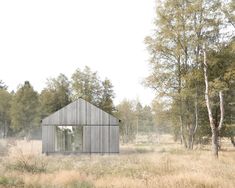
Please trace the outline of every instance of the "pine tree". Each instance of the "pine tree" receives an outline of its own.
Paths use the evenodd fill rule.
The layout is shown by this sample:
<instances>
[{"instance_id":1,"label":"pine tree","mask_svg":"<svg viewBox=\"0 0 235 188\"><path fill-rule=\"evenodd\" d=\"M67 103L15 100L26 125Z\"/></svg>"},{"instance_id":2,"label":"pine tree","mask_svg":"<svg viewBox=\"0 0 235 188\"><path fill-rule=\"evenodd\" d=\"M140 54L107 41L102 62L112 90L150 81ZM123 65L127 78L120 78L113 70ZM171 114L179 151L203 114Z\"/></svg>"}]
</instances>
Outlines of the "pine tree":
<instances>
[{"instance_id":1,"label":"pine tree","mask_svg":"<svg viewBox=\"0 0 235 188\"><path fill-rule=\"evenodd\" d=\"M5 91L6 87L2 87L1 89L0 87L0 131L2 134L0 137L2 136L5 137L7 136L7 133L9 129L10 121L10 113L11 101L12 97L10 93L6 90Z\"/></svg>"},{"instance_id":2,"label":"pine tree","mask_svg":"<svg viewBox=\"0 0 235 188\"><path fill-rule=\"evenodd\" d=\"M38 93L36 92L28 81L27 80L24 84L20 86L13 97L11 107L11 126L14 132L24 131L25 135L29 135L30 130L34 127L35 127L39 125L39 108Z\"/></svg>"},{"instance_id":3,"label":"pine tree","mask_svg":"<svg viewBox=\"0 0 235 188\"><path fill-rule=\"evenodd\" d=\"M101 92L102 94L101 99L101 103L100 101L99 107L103 109L105 111L109 113L112 113L114 109L113 98L114 100L114 95L113 86L110 80L106 78L102 83L102 88Z\"/></svg>"}]
</instances>

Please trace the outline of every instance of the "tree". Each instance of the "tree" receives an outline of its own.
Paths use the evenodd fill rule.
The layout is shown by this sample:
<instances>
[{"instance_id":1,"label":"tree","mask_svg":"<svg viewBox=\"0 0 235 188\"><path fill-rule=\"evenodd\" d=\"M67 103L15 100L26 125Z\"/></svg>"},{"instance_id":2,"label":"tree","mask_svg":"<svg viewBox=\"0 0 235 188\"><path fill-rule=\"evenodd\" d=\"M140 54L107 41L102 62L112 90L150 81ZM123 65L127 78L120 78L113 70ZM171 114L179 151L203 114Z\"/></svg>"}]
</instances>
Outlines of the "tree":
<instances>
[{"instance_id":1,"label":"tree","mask_svg":"<svg viewBox=\"0 0 235 188\"><path fill-rule=\"evenodd\" d=\"M10 122L10 113L11 101L12 97L10 93L6 90L4 89L7 87L3 87L1 88L0 89L0 129L2 133L0 136L6 137L9 128Z\"/></svg>"},{"instance_id":2,"label":"tree","mask_svg":"<svg viewBox=\"0 0 235 188\"><path fill-rule=\"evenodd\" d=\"M13 130L15 133L21 131L22 131L29 136L30 130L34 127L39 125L39 115L38 110L39 104L38 97L38 93L36 92L28 81L25 81L24 85L19 86L19 87L12 99L10 114L11 114L11 126Z\"/></svg>"},{"instance_id":3,"label":"tree","mask_svg":"<svg viewBox=\"0 0 235 188\"><path fill-rule=\"evenodd\" d=\"M209 123L207 119L204 123L201 120L204 106L201 102L201 99L204 94L201 91L207 88L205 96L207 96L207 90L209 90L207 84L203 85L202 82L207 83L205 73L205 67L207 68L207 61L203 61L203 54L207 53L212 50L218 51L225 37L221 36L221 31L226 24L222 21L224 16L221 10L221 2L218 0L213 1L205 0L194 1L178 0L165 0L160 2L157 8L156 31L153 37L147 37L146 42L151 56L150 63L152 67L152 73L146 80L146 85L156 90L158 96L162 96L170 100L176 116L178 116L178 122L180 129L181 141L187 148L192 149L194 139L197 129ZM206 44L207 48L203 50L203 44ZM199 126L199 122L204 124L200 125Z\"/></svg>"},{"instance_id":4,"label":"tree","mask_svg":"<svg viewBox=\"0 0 235 188\"><path fill-rule=\"evenodd\" d=\"M170 112L167 106L164 102L157 98L155 98L152 102L152 107L153 119L156 129L157 133L161 134L164 133L170 133L171 129L175 129L177 128L172 126L177 124L173 123L173 125L172 124L171 122L175 120L172 119L176 116L172 116L172 111ZM176 134L173 136L177 137L178 135Z\"/></svg>"},{"instance_id":5,"label":"tree","mask_svg":"<svg viewBox=\"0 0 235 188\"><path fill-rule=\"evenodd\" d=\"M102 83L101 96L101 101L99 105L99 107L103 109L105 111L109 113L112 113L114 109L113 98L114 100L114 95L113 86L110 80L106 78Z\"/></svg>"},{"instance_id":6,"label":"tree","mask_svg":"<svg viewBox=\"0 0 235 188\"><path fill-rule=\"evenodd\" d=\"M0 89L2 89L6 90L7 88L7 87L3 81L1 79L0 81Z\"/></svg>"},{"instance_id":7,"label":"tree","mask_svg":"<svg viewBox=\"0 0 235 188\"><path fill-rule=\"evenodd\" d=\"M120 133L122 137L123 142L126 143L133 141L135 137L136 129L136 118L133 101L130 101L125 99L117 106L117 110L116 115L119 119L121 119L120 129Z\"/></svg>"},{"instance_id":8,"label":"tree","mask_svg":"<svg viewBox=\"0 0 235 188\"><path fill-rule=\"evenodd\" d=\"M101 86L100 81L98 77L97 72L92 72L90 68L86 66L82 72L80 69L77 69L73 75L72 76L72 89L73 99L77 99L80 97L98 106L101 102Z\"/></svg>"},{"instance_id":9,"label":"tree","mask_svg":"<svg viewBox=\"0 0 235 188\"><path fill-rule=\"evenodd\" d=\"M187 143L186 136L187 130L191 130L196 127L197 127L194 122L194 116L190 115L195 113L191 104L198 98L192 96L189 92L189 83L187 76L191 71L193 67L192 62L198 59L198 53L190 44L191 37L189 31L192 26L192 16L190 11L192 7L188 1L182 0L169 0L159 3L157 9L157 18L155 22L156 26L156 32L154 36L146 38L146 44L148 45L148 49L151 55L150 64L153 70L150 76L146 80L146 85L152 88L156 91L158 96L162 96L173 102L178 109L175 115L178 116L178 123L180 126L181 141L187 149L191 144ZM189 117L185 117L186 113Z\"/></svg>"},{"instance_id":10,"label":"tree","mask_svg":"<svg viewBox=\"0 0 235 188\"><path fill-rule=\"evenodd\" d=\"M235 29L235 5L233 1L228 2L230 3L224 5L224 7L222 7L222 11L223 11L227 19L227 22L233 26Z\"/></svg>"},{"instance_id":11,"label":"tree","mask_svg":"<svg viewBox=\"0 0 235 188\"><path fill-rule=\"evenodd\" d=\"M142 130L144 132L149 132L147 133L154 132L154 123L153 119L152 108L150 106L146 105L142 108L141 118L140 116L140 121L142 122L139 126L140 131Z\"/></svg>"},{"instance_id":12,"label":"tree","mask_svg":"<svg viewBox=\"0 0 235 188\"><path fill-rule=\"evenodd\" d=\"M86 66L82 72L79 68L78 68L72 76L72 99L76 99L80 97L108 112L111 113L114 109L113 103L114 95L113 86L110 80L106 78L104 81L101 81L97 73L98 72L92 72L90 68Z\"/></svg>"},{"instance_id":13,"label":"tree","mask_svg":"<svg viewBox=\"0 0 235 188\"><path fill-rule=\"evenodd\" d=\"M42 118L62 108L71 102L70 95L70 83L68 79L64 74L60 74L57 78L48 79L46 88L43 89L41 93L39 98L40 100L41 112L41 116Z\"/></svg>"},{"instance_id":14,"label":"tree","mask_svg":"<svg viewBox=\"0 0 235 188\"><path fill-rule=\"evenodd\" d=\"M206 85L205 92L205 97L208 114L211 129L212 133L212 140L213 154L218 157L219 141L220 132L224 123L225 110L224 109L224 93L226 90L230 90L234 87L230 87L234 84L235 76L235 47L234 49L235 40L233 40L228 46L224 47L219 51L213 51L208 54L212 57L207 58L207 53L204 47L204 67L205 87ZM218 93L219 99L217 103L211 98L217 98L215 95ZM220 111L220 114L217 112ZM219 108L218 104L219 102ZM214 113L213 111L214 108Z\"/></svg>"},{"instance_id":15,"label":"tree","mask_svg":"<svg viewBox=\"0 0 235 188\"><path fill-rule=\"evenodd\" d=\"M137 101L136 108L135 112L136 110L137 123L137 127L136 125L137 128L137 132L136 130L137 133L137 137L139 133L139 126L142 125L143 113L142 114L143 108L140 102L139 101L138 99Z\"/></svg>"}]
</instances>

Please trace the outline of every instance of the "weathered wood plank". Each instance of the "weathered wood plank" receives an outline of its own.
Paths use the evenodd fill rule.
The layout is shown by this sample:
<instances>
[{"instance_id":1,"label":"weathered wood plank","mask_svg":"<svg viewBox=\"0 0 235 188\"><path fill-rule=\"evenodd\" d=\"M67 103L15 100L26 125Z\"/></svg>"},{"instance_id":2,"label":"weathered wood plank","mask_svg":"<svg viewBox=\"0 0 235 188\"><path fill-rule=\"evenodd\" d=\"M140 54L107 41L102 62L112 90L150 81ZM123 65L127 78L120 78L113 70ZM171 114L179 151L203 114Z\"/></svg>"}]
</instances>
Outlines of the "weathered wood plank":
<instances>
[{"instance_id":1,"label":"weathered wood plank","mask_svg":"<svg viewBox=\"0 0 235 188\"><path fill-rule=\"evenodd\" d=\"M109 152L112 153L118 153L119 151L119 127L117 126L110 126L110 141Z\"/></svg>"},{"instance_id":2,"label":"weathered wood plank","mask_svg":"<svg viewBox=\"0 0 235 188\"><path fill-rule=\"evenodd\" d=\"M90 126L91 128L91 153L96 153L100 152L100 141L99 126Z\"/></svg>"},{"instance_id":3,"label":"weathered wood plank","mask_svg":"<svg viewBox=\"0 0 235 188\"><path fill-rule=\"evenodd\" d=\"M91 127L89 126L83 126L83 152L90 153L91 151Z\"/></svg>"},{"instance_id":4,"label":"weathered wood plank","mask_svg":"<svg viewBox=\"0 0 235 188\"><path fill-rule=\"evenodd\" d=\"M109 125L109 124L113 125L117 125L118 123L118 119L111 115L105 112L97 107L82 99L78 99L78 100L70 104L59 110L47 117L42 120L42 124L45 125L97 125ZM109 121L110 118L110 123Z\"/></svg>"}]
</instances>

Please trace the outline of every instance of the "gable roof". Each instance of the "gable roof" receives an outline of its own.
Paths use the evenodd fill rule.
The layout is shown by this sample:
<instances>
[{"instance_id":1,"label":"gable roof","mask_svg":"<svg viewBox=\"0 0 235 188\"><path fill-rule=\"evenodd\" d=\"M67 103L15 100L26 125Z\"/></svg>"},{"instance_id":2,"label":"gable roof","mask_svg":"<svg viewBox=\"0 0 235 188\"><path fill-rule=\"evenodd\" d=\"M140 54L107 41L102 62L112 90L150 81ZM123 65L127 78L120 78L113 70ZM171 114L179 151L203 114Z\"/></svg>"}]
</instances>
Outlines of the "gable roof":
<instances>
[{"instance_id":1,"label":"gable roof","mask_svg":"<svg viewBox=\"0 0 235 188\"><path fill-rule=\"evenodd\" d=\"M79 98L79 99L71 103L50 115L42 120L42 125L93 125L118 125L119 121L119 119L88 102L81 98Z\"/></svg>"}]
</instances>

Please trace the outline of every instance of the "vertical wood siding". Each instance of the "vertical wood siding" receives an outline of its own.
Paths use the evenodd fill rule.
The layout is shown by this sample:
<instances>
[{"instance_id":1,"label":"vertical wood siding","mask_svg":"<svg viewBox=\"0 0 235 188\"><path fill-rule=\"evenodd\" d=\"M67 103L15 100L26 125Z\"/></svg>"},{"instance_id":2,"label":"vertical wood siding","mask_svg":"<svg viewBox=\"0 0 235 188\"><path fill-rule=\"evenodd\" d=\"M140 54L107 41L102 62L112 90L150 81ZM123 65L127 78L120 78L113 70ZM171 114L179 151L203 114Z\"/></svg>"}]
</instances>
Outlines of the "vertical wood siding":
<instances>
[{"instance_id":1,"label":"vertical wood siding","mask_svg":"<svg viewBox=\"0 0 235 188\"><path fill-rule=\"evenodd\" d=\"M90 153L118 153L119 151L119 127L117 126L83 126L83 152Z\"/></svg>"},{"instance_id":2,"label":"vertical wood siding","mask_svg":"<svg viewBox=\"0 0 235 188\"><path fill-rule=\"evenodd\" d=\"M86 101L82 99L79 99L59 110L47 117L42 120L42 125L79 125L77 126L86 125L118 125L118 119L102 110Z\"/></svg>"},{"instance_id":3,"label":"vertical wood siding","mask_svg":"<svg viewBox=\"0 0 235 188\"><path fill-rule=\"evenodd\" d=\"M55 126L64 126L68 125L79 126L83 126L83 152L90 153L115 153L119 152L119 126L118 128L119 121L118 119L86 101L82 99L77 100L54 113L42 120L42 152L55 152Z\"/></svg>"},{"instance_id":4,"label":"vertical wood siding","mask_svg":"<svg viewBox=\"0 0 235 188\"><path fill-rule=\"evenodd\" d=\"M51 152L55 152L55 126L42 126L42 152L44 153Z\"/></svg>"}]
</instances>

